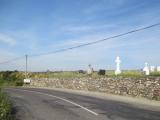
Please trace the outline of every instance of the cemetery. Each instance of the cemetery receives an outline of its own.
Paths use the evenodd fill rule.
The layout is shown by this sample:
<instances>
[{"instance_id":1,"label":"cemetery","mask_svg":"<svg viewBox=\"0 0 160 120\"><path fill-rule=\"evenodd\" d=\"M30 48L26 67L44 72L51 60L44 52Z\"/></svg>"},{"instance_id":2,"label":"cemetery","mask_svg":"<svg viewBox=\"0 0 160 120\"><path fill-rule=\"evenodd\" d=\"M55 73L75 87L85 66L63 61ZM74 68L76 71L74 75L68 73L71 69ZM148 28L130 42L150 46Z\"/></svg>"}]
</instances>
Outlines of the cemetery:
<instances>
[{"instance_id":1,"label":"cemetery","mask_svg":"<svg viewBox=\"0 0 160 120\"><path fill-rule=\"evenodd\" d=\"M94 71L91 64L88 65L88 70L84 71L83 70L66 72L58 72L34 73L30 73L30 84L26 84L23 86L38 87L42 87L61 88L65 88L69 89L78 90L93 91L106 93L113 94L128 96L137 97L141 97L146 98L152 100L160 100L160 72L157 66L157 71L154 66L148 66L148 62L144 64L144 68L141 70L121 70L121 61L119 56L117 56L115 62L116 66L116 70L104 70L102 69L98 71Z\"/></svg>"}]
</instances>

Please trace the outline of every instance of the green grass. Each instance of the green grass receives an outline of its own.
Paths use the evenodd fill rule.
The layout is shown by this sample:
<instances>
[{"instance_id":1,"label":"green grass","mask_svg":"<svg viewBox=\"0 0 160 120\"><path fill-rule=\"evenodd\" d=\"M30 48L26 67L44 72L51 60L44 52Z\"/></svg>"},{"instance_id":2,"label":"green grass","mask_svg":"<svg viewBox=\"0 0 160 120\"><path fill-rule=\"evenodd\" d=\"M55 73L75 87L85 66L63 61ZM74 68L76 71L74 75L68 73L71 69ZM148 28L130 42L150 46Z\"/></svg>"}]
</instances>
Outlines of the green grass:
<instances>
[{"instance_id":1,"label":"green grass","mask_svg":"<svg viewBox=\"0 0 160 120\"><path fill-rule=\"evenodd\" d=\"M122 73L118 75L115 75L114 71L113 70L111 71L107 71L106 74L107 76L112 77L141 77L145 75L140 71L136 70L126 70L122 71Z\"/></svg>"},{"instance_id":2,"label":"green grass","mask_svg":"<svg viewBox=\"0 0 160 120\"><path fill-rule=\"evenodd\" d=\"M107 72L106 70L106 75L99 75L97 74L99 73L95 72L91 75L90 76L86 74L79 73L75 71L73 72L74 71L70 72L69 71L67 72L51 72L35 73L30 73L30 77L33 78L77 78L90 77L94 78L107 77L120 77L118 76L127 77L141 77L145 75L142 73L142 72L134 70L128 70L122 71L122 73L121 74L116 76L117 75L115 75L113 70L108 70Z\"/></svg>"},{"instance_id":3,"label":"green grass","mask_svg":"<svg viewBox=\"0 0 160 120\"><path fill-rule=\"evenodd\" d=\"M68 72L64 71L66 72L52 72L46 73L48 72L44 73L46 72L42 73L30 73L30 77L33 78L76 78L74 77L79 78L88 76L86 74L82 74L77 72Z\"/></svg>"},{"instance_id":4,"label":"green grass","mask_svg":"<svg viewBox=\"0 0 160 120\"><path fill-rule=\"evenodd\" d=\"M160 76L160 72L154 72L149 75L151 76Z\"/></svg>"},{"instance_id":5,"label":"green grass","mask_svg":"<svg viewBox=\"0 0 160 120\"><path fill-rule=\"evenodd\" d=\"M8 98L7 94L3 93L0 88L0 120L13 120L14 119L12 115L11 116L12 106L10 100Z\"/></svg>"}]
</instances>

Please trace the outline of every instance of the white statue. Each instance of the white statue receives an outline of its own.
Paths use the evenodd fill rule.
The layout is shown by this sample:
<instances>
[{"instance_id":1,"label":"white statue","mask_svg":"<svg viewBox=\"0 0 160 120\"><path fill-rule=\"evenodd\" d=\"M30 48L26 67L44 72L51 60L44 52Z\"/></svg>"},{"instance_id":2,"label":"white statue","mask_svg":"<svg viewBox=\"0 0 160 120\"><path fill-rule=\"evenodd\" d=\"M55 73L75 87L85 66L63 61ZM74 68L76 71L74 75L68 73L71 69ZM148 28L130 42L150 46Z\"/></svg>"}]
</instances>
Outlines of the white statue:
<instances>
[{"instance_id":1,"label":"white statue","mask_svg":"<svg viewBox=\"0 0 160 120\"><path fill-rule=\"evenodd\" d=\"M121 57L117 56L115 62L116 62L116 66L115 75L117 75L121 73L120 66L121 60L120 62L120 58Z\"/></svg>"},{"instance_id":2,"label":"white statue","mask_svg":"<svg viewBox=\"0 0 160 120\"><path fill-rule=\"evenodd\" d=\"M145 75L149 75L150 73L147 61L145 64L145 66L143 70L145 73Z\"/></svg>"},{"instance_id":3,"label":"white statue","mask_svg":"<svg viewBox=\"0 0 160 120\"><path fill-rule=\"evenodd\" d=\"M155 71L155 66L150 66L150 71L153 72Z\"/></svg>"},{"instance_id":4,"label":"white statue","mask_svg":"<svg viewBox=\"0 0 160 120\"><path fill-rule=\"evenodd\" d=\"M87 74L90 75L93 73L93 67L92 69L91 64L89 64L88 67Z\"/></svg>"}]
</instances>

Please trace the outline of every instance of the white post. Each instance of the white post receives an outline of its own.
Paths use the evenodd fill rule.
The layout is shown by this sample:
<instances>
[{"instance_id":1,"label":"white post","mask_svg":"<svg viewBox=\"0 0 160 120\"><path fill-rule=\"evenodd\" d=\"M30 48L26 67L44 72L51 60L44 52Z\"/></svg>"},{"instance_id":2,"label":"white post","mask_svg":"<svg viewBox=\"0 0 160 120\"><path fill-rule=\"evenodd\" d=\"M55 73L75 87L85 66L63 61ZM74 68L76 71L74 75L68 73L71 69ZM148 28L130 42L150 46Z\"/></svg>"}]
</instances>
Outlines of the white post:
<instances>
[{"instance_id":1,"label":"white post","mask_svg":"<svg viewBox=\"0 0 160 120\"><path fill-rule=\"evenodd\" d=\"M31 81L28 77L28 55L25 55L26 59L26 64L25 69L26 67L25 72L25 79L22 81L26 84L30 84L31 82Z\"/></svg>"},{"instance_id":2,"label":"white post","mask_svg":"<svg viewBox=\"0 0 160 120\"><path fill-rule=\"evenodd\" d=\"M117 56L115 62L116 62L116 66L115 75L117 75L121 73L120 66L121 61L119 56Z\"/></svg>"},{"instance_id":3,"label":"white post","mask_svg":"<svg viewBox=\"0 0 160 120\"><path fill-rule=\"evenodd\" d=\"M28 72L28 55L25 55L26 59L26 65L25 76L26 80L28 78L28 74L27 76Z\"/></svg>"}]
</instances>

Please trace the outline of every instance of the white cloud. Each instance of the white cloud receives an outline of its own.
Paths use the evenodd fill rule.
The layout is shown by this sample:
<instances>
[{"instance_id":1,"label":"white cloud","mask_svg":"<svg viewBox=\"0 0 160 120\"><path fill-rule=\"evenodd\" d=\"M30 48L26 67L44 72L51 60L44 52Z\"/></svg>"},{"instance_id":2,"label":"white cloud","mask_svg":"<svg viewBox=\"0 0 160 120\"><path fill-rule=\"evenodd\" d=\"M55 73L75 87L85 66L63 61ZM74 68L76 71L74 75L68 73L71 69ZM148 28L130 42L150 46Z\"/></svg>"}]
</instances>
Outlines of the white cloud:
<instances>
[{"instance_id":1,"label":"white cloud","mask_svg":"<svg viewBox=\"0 0 160 120\"><path fill-rule=\"evenodd\" d=\"M0 33L0 42L5 43L9 45L15 45L16 44L16 40L12 37L6 34Z\"/></svg>"}]
</instances>

